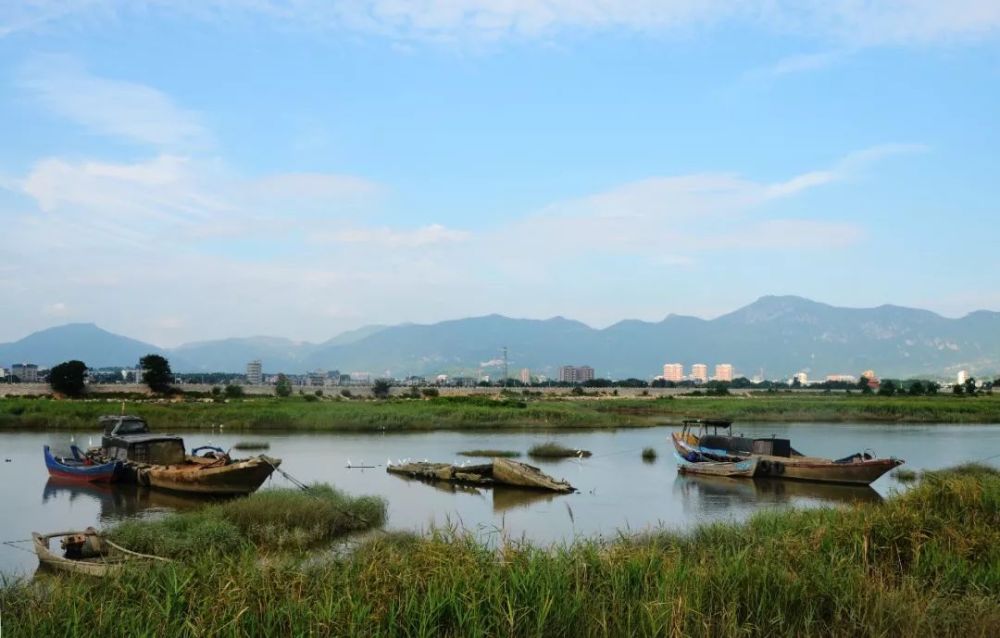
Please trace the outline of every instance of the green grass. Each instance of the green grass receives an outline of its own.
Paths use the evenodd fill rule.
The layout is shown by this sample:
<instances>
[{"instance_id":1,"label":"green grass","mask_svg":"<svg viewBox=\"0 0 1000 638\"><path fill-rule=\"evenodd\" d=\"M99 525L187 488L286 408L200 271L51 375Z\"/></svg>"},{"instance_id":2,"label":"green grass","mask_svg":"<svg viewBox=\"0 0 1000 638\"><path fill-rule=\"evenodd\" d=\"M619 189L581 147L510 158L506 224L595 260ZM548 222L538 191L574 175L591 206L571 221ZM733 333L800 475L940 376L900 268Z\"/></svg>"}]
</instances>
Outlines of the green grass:
<instances>
[{"instance_id":1,"label":"green grass","mask_svg":"<svg viewBox=\"0 0 1000 638\"><path fill-rule=\"evenodd\" d=\"M211 561L198 557L126 572L109 580L72 577L8 584L0 590L6 636L208 636L309 635L392 636L910 636L992 636L1000 622L1000 472L969 465L955 470L925 474L919 485L880 504L861 504L846 508L760 512L744 524L717 523L683 534L662 531L610 540L579 540L549 548L511 540L492 547L460 533L394 534L372 540L351 553L317 562L295 553L262 561L252 547Z\"/></svg>"},{"instance_id":2,"label":"green grass","mask_svg":"<svg viewBox=\"0 0 1000 638\"><path fill-rule=\"evenodd\" d=\"M109 535L117 543L131 550L165 557L186 559L201 554L230 555L251 547L264 551L304 549L328 542L347 533L382 526L386 516L386 503L381 498L369 497L351 498L325 484L309 486L307 491L283 488L262 490L250 496L209 505L193 512L175 513L158 520L132 520L121 523L110 530Z\"/></svg>"},{"instance_id":3,"label":"green grass","mask_svg":"<svg viewBox=\"0 0 1000 638\"><path fill-rule=\"evenodd\" d=\"M645 461L655 461L658 455L655 449L651 447L647 447L642 450L641 458Z\"/></svg>"},{"instance_id":4,"label":"green grass","mask_svg":"<svg viewBox=\"0 0 1000 638\"><path fill-rule=\"evenodd\" d=\"M240 441L235 443L232 447L236 450L253 451L266 450L270 450L270 443L265 441Z\"/></svg>"},{"instance_id":5,"label":"green grass","mask_svg":"<svg viewBox=\"0 0 1000 638\"><path fill-rule=\"evenodd\" d=\"M470 457L487 457L491 458L495 457L510 458L516 458L521 456L520 451L508 450L480 449L475 449L457 452L458 455Z\"/></svg>"},{"instance_id":6,"label":"green grass","mask_svg":"<svg viewBox=\"0 0 1000 638\"><path fill-rule=\"evenodd\" d=\"M554 442L545 442L545 443L534 445L528 450L528 455L532 457L543 458L554 458L585 457L592 456L590 451L571 448L566 447Z\"/></svg>"},{"instance_id":7,"label":"green grass","mask_svg":"<svg viewBox=\"0 0 1000 638\"><path fill-rule=\"evenodd\" d=\"M496 399L485 396L431 398L424 400L393 399L385 401L364 400L307 402L303 397L282 399L273 397L234 399L228 403L176 402L146 400L126 402L126 411L145 417L153 429L160 432L220 427L234 431L383 431L457 429L534 428L540 429L634 427L678 422L686 418L728 418L739 422L763 421L979 423L1000 423L1000 394L975 397L936 396L932 397L889 397L852 395L803 395L759 393L748 397L695 397L668 399L587 399L526 397L522 400ZM95 429L97 416L117 412L121 409L118 399L56 400L44 398L0 398L0 429Z\"/></svg>"}]
</instances>

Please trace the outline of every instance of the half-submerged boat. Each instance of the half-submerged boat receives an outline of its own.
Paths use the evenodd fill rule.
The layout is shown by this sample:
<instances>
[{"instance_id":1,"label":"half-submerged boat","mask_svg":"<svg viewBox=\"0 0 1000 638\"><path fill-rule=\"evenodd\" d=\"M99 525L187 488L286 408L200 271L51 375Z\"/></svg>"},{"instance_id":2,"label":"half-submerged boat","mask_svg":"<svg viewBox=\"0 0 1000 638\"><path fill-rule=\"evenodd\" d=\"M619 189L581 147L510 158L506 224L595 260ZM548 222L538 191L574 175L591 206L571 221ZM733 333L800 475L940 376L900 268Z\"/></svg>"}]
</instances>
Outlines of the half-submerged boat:
<instances>
[{"instance_id":1,"label":"half-submerged boat","mask_svg":"<svg viewBox=\"0 0 1000 638\"><path fill-rule=\"evenodd\" d=\"M82 531L72 531L42 534L33 531L32 536L35 552L42 566L55 570L92 576L106 576L122 570L129 561L169 561L165 558L133 552L118 545L103 537L93 527ZM50 542L55 539L60 539L61 553L51 547Z\"/></svg>"},{"instance_id":2,"label":"half-submerged boat","mask_svg":"<svg viewBox=\"0 0 1000 638\"><path fill-rule=\"evenodd\" d=\"M232 459L224 449L208 446L197 448L187 455L181 436L152 434L146 422L138 416L123 415L101 417L100 422L104 430L101 449L93 451L91 455L102 461L122 461L123 479L142 485L179 492L213 495L243 495L255 492L281 463L280 459L260 455L245 459Z\"/></svg>"},{"instance_id":3,"label":"half-submerged boat","mask_svg":"<svg viewBox=\"0 0 1000 638\"><path fill-rule=\"evenodd\" d=\"M445 463L421 462L412 462L397 464L387 464L387 472L408 477L430 481L439 481L481 487L493 487L499 485L564 493L570 493L576 491L568 482L551 477L532 465L498 457L486 464L466 465L453 465Z\"/></svg>"},{"instance_id":4,"label":"half-submerged boat","mask_svg":"<svg viewBox=\"0 0 1000 638\"><path fill-rule=\"evenodd\" d=\"M892 457L879 459L866 452L858 453L836 460L806 456L792 448L788 439L768 438L751 438L732 436L731 431L732 422L727 420L697 420L684 420L682 431L671 435L675 448L681 456L692 451L698 453L697 462L736 462L743 460L756 459L757 463L752 476L843 484L868 485L890 470L905 462Z\"/></svg>"},{"instance_id":5,"label":"half-submerged boat","mask_svg":"<svg viewBox=\"0 0 1000 638\"><path fill-rule=\"evenodd\" d=\"M103 463L96 463L84 455L76 445L71 446L72 458L56 456L52 452L49 445L44 445L43 450L45 463L50 476L64 480L87 482L111 482L117 480L121 465L121 461L113 460Z\"/></svg>"}]
</instances>

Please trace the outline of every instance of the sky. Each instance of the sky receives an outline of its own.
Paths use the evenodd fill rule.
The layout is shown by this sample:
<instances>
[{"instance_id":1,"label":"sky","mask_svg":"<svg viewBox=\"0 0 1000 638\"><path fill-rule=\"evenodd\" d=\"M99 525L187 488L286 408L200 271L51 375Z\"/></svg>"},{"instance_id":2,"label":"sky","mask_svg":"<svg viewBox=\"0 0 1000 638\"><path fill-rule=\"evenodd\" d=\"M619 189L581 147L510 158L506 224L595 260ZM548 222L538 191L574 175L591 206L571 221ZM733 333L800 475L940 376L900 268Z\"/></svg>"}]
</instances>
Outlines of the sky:
<instances>
[{"instance_id":1,"label":"sky","mask_svg":"<svg viewBox=\"0 0 1000 638\"><path fill-rule=\"evenodd\" d=\"M0 3L0 342L51 326L82 321L163 346L231 336L272 335L316 342L365 324L423 323L494 313L528 318L570 317L600 328L629 317L657 322L671 312L713 318L768 294L795 294L835 305L867 307L888 303L929 309L953 318L978 309L1000 310L1000 6L998 0L771 1L727 0L24 0Z\"/></svg>"}]
</instances>

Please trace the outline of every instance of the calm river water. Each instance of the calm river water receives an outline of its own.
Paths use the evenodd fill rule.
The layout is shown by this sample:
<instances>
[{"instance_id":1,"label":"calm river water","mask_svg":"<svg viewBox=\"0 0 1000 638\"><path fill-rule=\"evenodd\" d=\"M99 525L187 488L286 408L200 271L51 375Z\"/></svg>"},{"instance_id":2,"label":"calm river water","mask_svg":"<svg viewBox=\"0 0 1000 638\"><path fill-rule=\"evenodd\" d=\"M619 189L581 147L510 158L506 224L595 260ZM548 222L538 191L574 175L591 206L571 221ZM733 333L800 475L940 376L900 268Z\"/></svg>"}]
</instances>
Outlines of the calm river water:
<instances>
[{"instance_id":1,"label":"calm river water","mask_svg":"<svg viewBox=\"0 0 1000 638\"><path fill-rule=\"evenodd\" d=\"M642 429L542 432L433 432L393 434L240 434L200 432L184 435L188 448L210 443L227 448L239 440L268 440L269 454L283 459L282 468L302 482L325 481L353 495L373 494L385 497L389 504L389 529L425 530L433 526L459 525L491 540L501 535L555 543L576 536L614 535L621 531L639 531L659 526L681 530L702 521L742 519L763 508L831 506L859 500L877 501L901 486L887 474L867 489L790 482L724 481L679 476L668 438L671 427ZM50 481L42 460L42 445L68 450L72 434L65 432L0 433L0 503L0 541L30 538L30 531L54 531L107 524L130 516L156 516L162 512L198 506L202 503L173 494L126 486L68 486ZM905 467L917 470L939 468L1000 454L1000 426L978 425L769 424L763 423L734 427L749 436L787 436L802 453L836 458L866 449L907 460ZM568 496L509 490L478 490L432 485L385 473L386 459L461 461L458 451L475 448L526 450L532 445L549 440L594 452L591 458L545 462L526 459L556 477L568 479L580 492ZM30 574L38 564L27 543L16 546L0 545L0 574ZM655 463L642 462L639 451L649 445L660 454ZM101 438L95 433L75 433L75 441L82 447ZM290 482L276 474L264 485L287 486ZM373 469L346 469L348 463L380 466Z\"/></svg>"}]
</instances>

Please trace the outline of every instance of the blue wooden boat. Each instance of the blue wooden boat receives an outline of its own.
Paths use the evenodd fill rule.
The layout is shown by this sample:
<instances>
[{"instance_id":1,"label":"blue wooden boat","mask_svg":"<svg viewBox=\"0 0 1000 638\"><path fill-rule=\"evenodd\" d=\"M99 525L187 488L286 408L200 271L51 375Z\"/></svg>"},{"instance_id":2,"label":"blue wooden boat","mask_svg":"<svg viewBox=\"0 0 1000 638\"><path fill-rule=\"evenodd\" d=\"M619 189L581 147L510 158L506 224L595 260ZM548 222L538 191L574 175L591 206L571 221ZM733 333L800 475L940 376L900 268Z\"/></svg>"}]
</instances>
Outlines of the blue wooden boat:
<instances>
[{"instance_id":1,"label":"blue wooden boat","mask_svg":"<svg viewBox=\"0 0 1000 638\"><path fill-rule=\"evenodd\" d=\"M116 460L105 463L95 464L84 455L76 445L71 446L73 458L58 457L52 454L49 445L43 447L46 466L50 475L60 479L87 482L111 482L116 479L122 462Z\"/></svg>"}]
</instances>

